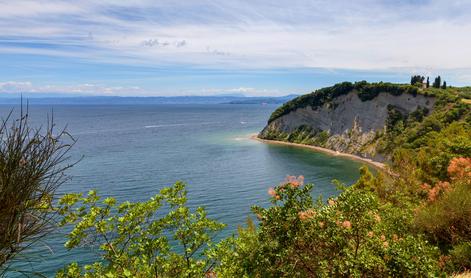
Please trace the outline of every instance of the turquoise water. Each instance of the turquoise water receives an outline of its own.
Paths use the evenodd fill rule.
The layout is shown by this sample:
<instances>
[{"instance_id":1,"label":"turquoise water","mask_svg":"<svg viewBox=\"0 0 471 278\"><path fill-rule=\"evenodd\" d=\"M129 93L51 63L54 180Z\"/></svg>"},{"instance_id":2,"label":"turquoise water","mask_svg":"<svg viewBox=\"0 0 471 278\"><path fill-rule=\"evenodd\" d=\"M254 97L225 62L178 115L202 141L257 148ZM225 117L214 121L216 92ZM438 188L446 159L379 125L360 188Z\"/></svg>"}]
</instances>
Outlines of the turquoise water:
<instances>
[{"instance_id":1,"label":"turquoise water","mask_svg":"<svg viewBox=\"0 0 471 278\"><path fill-rule=\"evenodd\" d=\"M103 196L114 196L121 200L140 201L148 199L162 188L180 179L188 184L190 206L204 206L211 217L228 224L220 237L232 234L238 225L243 224L250 214L250 207L255 204L264 206L268 204L267 188L280 183L286 175L304 175L306 182L315 183L314 194L327 196L337 193L330 181L337 179L345 183L352 183L357 177L360 163L298 148L265 144L249 139L250 134L256 133L263 128L269 116L276 106L244 105L171 105L89 106L57 105L53 107L56 122L59 127L67 125L70 132L78 141L71 153L74 159L84 156L81 162L69 171L72 179L60 188L59 193L70 192L85 192L94 187ZM45 248L40 257L32 258L30 264L16 266L25 270L35 269L51 277L56 270L72 260L90 261L95 253L93 249L83 249L67 252L63 247L65 231L59 230L47 238L45 243L52 249L52 253ZM52 106L32 106L29 111L34 125L44 123ZM1 116L5 116L12 107L0 106Z\"/></svg>"}]
</instances>

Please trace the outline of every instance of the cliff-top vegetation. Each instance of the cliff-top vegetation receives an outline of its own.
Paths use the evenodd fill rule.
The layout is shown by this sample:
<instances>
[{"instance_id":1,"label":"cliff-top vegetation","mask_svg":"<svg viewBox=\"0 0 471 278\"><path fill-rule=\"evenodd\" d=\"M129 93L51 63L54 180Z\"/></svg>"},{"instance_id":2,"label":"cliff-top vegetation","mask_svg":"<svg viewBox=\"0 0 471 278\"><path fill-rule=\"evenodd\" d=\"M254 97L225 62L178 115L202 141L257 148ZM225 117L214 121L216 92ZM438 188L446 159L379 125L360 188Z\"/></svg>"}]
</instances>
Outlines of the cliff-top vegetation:
<instances>
[{"instance_id":1,"label":"cliff-top vegetation","mask_svg":"<svg viewBox=\"0 0 471 278\"><path fill-rule=\"evenodd\" d=\"M394 95L400 95L404 93L416 94L420 91L416 86L404 84L397 84L378 82L380 83L369 83L365 81L352 83L350 82L344 82L336 84L332 86L319 89L309 94L303 95L287 102L275 110L269 118L268 123L272 122L272 121L297 109L309 106L314 107L320 106L342 95L345 95L353 91L358 94L358 97L363 101L367 101L373 99L380 93L390 93Z\"/></svg>"},{"instance_id":2,"label":"cliff-top vegetation","mask_svg":"<svg viewBox=\"0 0 471 278\"><path fill-rule=\"evenodd\" d=\"M362 101L368 101L373 99L381 93L388 93L394 95L409 94L413 95L422 94L428 96L433 96L446 94L449 95L457 95L470 100L471 95L469 87L460 88L450 87L446 85L435 85L440 79L434 81L434 86L430 87L427 83L422 83L425 77L412 77L411 84L397 84L384 82L370 83L363 81L353 83L351 82L344 82L336 84L332 86L319 89L311 93L300 96L292 100L287 102L275 110L270 117L267 123L269 123L280 117L298 109L310 106L314 108L329 102L338 97L352 92L357 94Z\"/></svg>"}]
</instances>

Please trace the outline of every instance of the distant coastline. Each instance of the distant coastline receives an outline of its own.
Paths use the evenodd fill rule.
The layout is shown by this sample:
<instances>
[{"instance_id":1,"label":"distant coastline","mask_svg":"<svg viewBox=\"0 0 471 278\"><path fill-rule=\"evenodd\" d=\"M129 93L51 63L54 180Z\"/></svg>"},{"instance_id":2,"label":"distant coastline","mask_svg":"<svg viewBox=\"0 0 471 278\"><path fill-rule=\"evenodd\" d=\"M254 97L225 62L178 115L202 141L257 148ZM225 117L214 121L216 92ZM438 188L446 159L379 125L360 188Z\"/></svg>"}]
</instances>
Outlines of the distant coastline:
<instances>
[{"instance_id":1,"label":"distant coastline","mask_svg":"<svg viewBox=\"0 0 471 278\"><path fill-rule=\"evenodd\" d=\"M258 137L258 133L250 135L250 139L258 141L264 143L268 144L281 145L291 146L309 149L314 151L323 153L334 156L347 158L353 160L363 162L385 173L392 175L392 174L389 168L386 164L380 162L374 161L370 159L361 157L356 155L334 151L333 150L316 146L302 144L282 141L262 139Z\"/></svg>"},{"instance_id":2,"label":"distant coastline","mask_svg":"<svg viewBox=\"0 0 471 278\"><path fill-rule=\"evenodd\" d=\"M117 96L87 96L60 94L39 94L27 93L25 94L0 94L0 104L12 104L19 105L22 99L30 104L45 104L49 105L53 104L70 105L138 105L161 104L229 104L233 105L240 104L255 104L259 105L274 104L282 104L296 97L294 94L276 97L256 97L241 95L230 95L194 96Z\"/></svg>"}]
</instances>

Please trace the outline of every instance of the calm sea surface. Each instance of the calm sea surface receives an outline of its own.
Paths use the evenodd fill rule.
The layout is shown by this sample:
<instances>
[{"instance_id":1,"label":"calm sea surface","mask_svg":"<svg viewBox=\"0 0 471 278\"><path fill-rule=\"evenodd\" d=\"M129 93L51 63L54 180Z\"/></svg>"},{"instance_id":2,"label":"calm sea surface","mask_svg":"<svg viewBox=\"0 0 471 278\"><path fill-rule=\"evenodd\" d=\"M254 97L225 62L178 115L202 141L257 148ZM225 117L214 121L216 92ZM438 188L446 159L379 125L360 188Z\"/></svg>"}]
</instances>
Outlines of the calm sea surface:
<instances>
[{"instance_id":1,"label":"calm sea surface","mask_svg":"<svg viewBox=\"0 0 471 278\"><path fill-rule=\"evenodd\" d=\"M78 141L71 153L75 159L83 156L82 161L68 172L73 178L60 188L59 192L84 192L96 188L102 196L116 196L118 200L143 201L157 193L162 188L180 180L188 184L190 207L204 206L211 217L229 225L219 236L231 235L240 224L244 224L250 213L250 207L255 204L264 206L268 204L267 188L278 184L288 175L304 175L306 180L315 184L314 195L328 196L337 193L331 182L334 178L349 184L358 177L359 163L298 148L265 144L249 139L250 135L261 130L269 116L276 106L246 105L176 105L84 106L62 105L48 106L30 106L31 119L34 125L45 123L47 115L54 109L54 118L59 128L67 125L70 132ZM52 249L53 253L44 248L40 256L30 258L31 263L18 265L19 269L39 271L51 277L57 269L74 260L89 262L93 257L94 251L90 249L67 251L62 247L64 243L63 231L59 230L47 238L45 243ZM3 118L12 107L4 105L0 109Z\"/></svg>"}]
</instances>

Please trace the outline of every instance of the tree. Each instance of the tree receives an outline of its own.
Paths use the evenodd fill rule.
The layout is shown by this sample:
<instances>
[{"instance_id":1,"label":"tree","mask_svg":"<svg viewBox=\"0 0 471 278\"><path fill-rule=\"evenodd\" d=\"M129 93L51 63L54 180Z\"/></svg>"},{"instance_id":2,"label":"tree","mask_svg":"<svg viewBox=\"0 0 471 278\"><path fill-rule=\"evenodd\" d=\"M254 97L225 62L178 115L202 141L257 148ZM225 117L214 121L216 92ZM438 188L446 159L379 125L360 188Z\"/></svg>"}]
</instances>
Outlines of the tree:
<instances>
[{"instance_id":1,"label":"tree","mask_svg":"<svg viewBox=\"0 0 471 278\"><path fill-rule=\"evenodd\" d=\"M422 84L424 82L425 78L424 76L419 75L415 75L411 77L411 85L420 84Z\"/></svg>"},{"instance_id":2,"label":"tree","mask_svg":"<svg viewBox=\"0 0 471 278\"><path fill-rule=\"evenodd\" d=\"M60 201L60 214L64 216L61 225L74 224L74 228L68 236L68 240L65 245L69 250L84 245L92 245L99 246L101 259L90 265L81 266L76 262L69 265L59 272L57 277L121 277L202 277L210 275L214 262L206 256L215 233L223 228L225 224L209 219L203 208L198 208L193 213L186 205L187 198L184 184L178 181L174 186L162 189L159 193L147 201L134 203L126 202L119 204L112 197L101 199L94 191L90 191L86 197L81 194L67 194Z\"/></svg>"},{"instance_id":3,"label":"tree","mask_svg":"<svg viewBox=\"0 0 471 278\"><path fill-rule=\"evenodd\" d=\"M430 82L429 77L427 77L426 84L426 88L429 88L430 86Z\"/></svg>"},{"instance_id":4,"label":"tree","mask_svg":"<svg viewBox=\"0 0 471 278\"><path fill-rule=\"evenodd\" d=\"M53 119L49 120L46 129L30 127L28 120L28 112L24 113L21 108L20 118L16 120L11 120L13 111L0 123L0 275L5 274L9 270L15 256L24 251L30 246L45 236L55 226L53 222L54 215L51 204L56 190L67 178L64 172L74 164L67 164L69 159L68 152L75 142L73 138L64 130L56 131Z\"/></svg>"},{"instance_id":5,"label":"tree","mask_svg":"<svg viewBox=\"0 0 471 278\"><path fill-rule=\"evenodd\" d=\"M434 82L433 85L434 88L440 88L441 86L441 77L439 76L437 77L436 77Z\"/></svg>"},{"instance_id":6,"label":"tree","mask_svg":"<svg viewBox=\"0 0 471 278\"><path fill-rule=\"evenodd\" d=\"M446 81L444 81L442 87L442 89L447 89L447 85Z\"/></svg>"}]
</instances>

